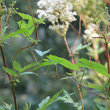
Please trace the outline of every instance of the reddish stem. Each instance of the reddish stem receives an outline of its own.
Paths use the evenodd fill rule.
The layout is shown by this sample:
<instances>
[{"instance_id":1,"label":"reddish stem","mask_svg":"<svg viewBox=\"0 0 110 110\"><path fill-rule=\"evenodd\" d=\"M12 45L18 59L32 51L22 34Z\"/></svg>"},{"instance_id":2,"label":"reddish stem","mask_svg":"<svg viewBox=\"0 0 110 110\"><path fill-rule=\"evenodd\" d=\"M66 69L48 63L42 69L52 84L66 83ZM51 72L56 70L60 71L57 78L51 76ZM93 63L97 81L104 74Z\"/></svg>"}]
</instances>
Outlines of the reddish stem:
<instances>
[{"instance_id":1,"label":"reddish stem","mask_svg":"<svg viewBox=\"0 0 110 110\"><path fill-rule=\"evenodd\" d=\"M0 49L3 61L5 67L7 68L7 66L4 55L3 50L1 45L0 44ZM10 81L10 84L12 84L12 80L10 75L7 73L8 77Z\"/></svg>"},{"instance_id":2,"label":"reddish stem","mask_svg":"<svg viewBox=\"0 0 110 110\"><path fill-rule=\"evenodd\" d=\"M71 52L67 42L66 37L64 37L64 40L69 54L70 55L72 64L74 64L74 60ZM84 110L84 107L83 100L80 88L78 84L77 85L76 83L77 87L80 97L82 106L82 110ZM75 79L77 79L76 72L74 74Z\"/></svg>"},{"instance_id":3,"label":"reddish stem","mask_svg":"<svg viewBox=\"0 0 110 110\"><path fill-rule=\"evenodd\" d=\"M7 73L10 83L12 87L13 98L14 100L15 110L18 110L17 105L16 97L15 88L13 84L13 82L11 76ZM6 59L5 61L4 52L3 51L1 41L0 43L0 49L3 61L4 66L7 68ZM1 16L0 18L0 38L1 36ZM1 10L1 4L0 6L0 12Z\"/></svg>"},{"instance_id":4,"label":"reddish stem","mask_svg":"<svg viewBox=\"0 0 110 110\"><path fill-rule=\"evenodd\" d=\"M106 43L105 47L106 45L106 54L107 60L108 72L110 75L110 58L109 54L108 43Z\"/></svg>"}]
</instances>

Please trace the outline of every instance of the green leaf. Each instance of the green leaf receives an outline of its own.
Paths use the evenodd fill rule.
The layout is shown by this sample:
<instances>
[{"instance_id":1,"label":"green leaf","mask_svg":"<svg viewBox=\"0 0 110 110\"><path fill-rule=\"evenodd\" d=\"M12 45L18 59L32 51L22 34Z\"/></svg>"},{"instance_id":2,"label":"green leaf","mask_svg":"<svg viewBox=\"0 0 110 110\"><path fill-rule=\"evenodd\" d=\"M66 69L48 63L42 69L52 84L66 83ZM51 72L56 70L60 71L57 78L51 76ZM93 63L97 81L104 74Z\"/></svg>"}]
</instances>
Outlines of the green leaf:
<instances>
[{"instance_id":1,"label":"green leaf","mask_svg":"<svg viewBox=\"0 0 110 110\"><path fill-rule=\"evenodd\" d=\"M39 64L38 66L33 69L34 70L35 70L41 67L53 65L56 63L52 61L48 61L50 62L44 62Z\"/></svg>"},{"instance_id":2,"label":"green leaf","mask_svg":"<svg viewBox=\"0 0 110 110\"><path fill-rule=\"evenodd\" d=\"M63 90L64 96L63 97L59 97L58 100L61 100L65 102L66 103L74 103L73 99L71 98L69 93L65 90Z\"/></svg>"},{"instance_id":3,"label":"green leaf","mask_svg":"<svg viewBox=\"0 0 110 110\"><path fill-rule=\"evenodd\" d=\"M49 58L50 60L55 62L56 63L60 64L65 67L72 70L79 70L78 66L74 64L73 64L69 61L63 58L53 55L51 55L47 56L48 60Z\"/></svg>"},{"instance_id":4,"label":"green leaf","mask_svg":"<svg viewBox=\"0 0 110 110\"><path fill-rule=\"evenodd\" d=\"M88 47L88 44L85 45L82 45L82 43L78 45L76 49L76 51L79 51L80 50ZM89 46L93 43L91 42L90 44L89 42Z\"/></svg>"},{"instance_id":5,"label":"green leaf","mask_svg":"<svg viewBox=\"0 0 110 110\"><path fill-rule=\"evenodd\" d=\"M27 24L26 23L24 20L21 20L17 22L21 30L22 29L27 29L27 32L22 34L25 36L29 36L27 37L31 36L34 30L34 25L32 20L29 20Z\"/></svg>"},{"instance_id":6,"label":"green leaf","mask_svg":"<svg viewBox=\"0 0 110 110\"><path fill-rule=\"evenodd\" d=\"M61 93L62 91L63 90L60 91L57 93L51 98L49 96L44 99L39 105L39 108L36 110L46 110L47 107L51 104L57 101L57 99Z\"/></svg>"},{"instance_id":7,"label":"green leaf","mask_svg":"<svg viewBox=\"0 0 110 110\"><path fill-rule=\"evenodd\" d=\"M34 62L34 63L27 65L23 68L22 67L22 72L24 72L24 71L33 67L37 65L38 63L39 62Z\"/></svg>"},{"instance_id":8,"label":"green leaf","mask_svg":"<svg viewBox=\"0 0 110 110\"><path fill-rule=\"evenodd\" d=\"M27 104L26 102L25 107L25 109L23 110L30 110L31 106L31 103Z\"/></svg>"},{"instance_id":9,"label":"green leaf","mask_svg":"<svg viewBox=\"0 0 110 110\"><path fill-rule=\"evenodd\" d=\"M13 37L22 37L17 35L20 34L25 33L29 30L25 29L21 29L13 33L11 33L2 38L2 41L8 38Z\"/></svg>"},{"instance_id":10,"label":"green leaf","mask_svg":"<svg viewBox=\"0 0 110 110\"><path fill-rule=\"evenodd\" d=\"M1 29L1 35L2 37L5 32L6 32L7 26Z\"/></svg>"},{"instance_id":11,"label":"green leaf","mask_svg":"<svg viewBox=\"0 0 110 110\"><path fill-rule=\"evenodd\" d=\"M17 22L19 26L19 27L23 29L23 28L27 28L27 25L25 21L23 20L21 20Z\"/></svg>"},{"instance_id":12,"label":"green leaf","mask_svg":"<svg viewBox=\"0 0 110 110\"><path fill-rule=\"evenodd\" d=\"M89 69L92 69L93 70L94 69L97 72L103 75L105 75L105 76L110 77L110 75L108 74L108 71L107 68L103 65L102 64L98 63L97 62L91 61L91 64L89 60L82 58L79 61L82 63L78 63L76 64L78 67L84 67ZM92 65L91 65L92 64Z\"/></svg>"},{"instance_id":13,"label":"green leaf","mask_svg":"<svg viewBox=\"0 0 110 110\"><path fill-rule=\"evenodd\" d=\"M75 103L73 99L72 100L71 95L75 94L73 93L69 94L66 90L63 90L64 96L58 97L57 101L58 100L60 100L64 102L64 103L68 103L73 104L73 106L77 108L77 110L81 110L82 107L77 104L79 103Z\"/></svg>"},{"instance_id":14,"label":"green leaf","mask_svg":"<svg viewBox=\"0 0 110 110\"><path fill-rule=\"evenodd\" d=\"M32 72L24 72L19 74L21 75L19 76L28 75L38 75L36 73Z\"/></svg>"},{"instance_id":15,"label":"green leaf","mask_svg":"<svg viewBox=\"0 0 110 110\"><path fill-rule=\"evenodd\" d=\"M12 104L10 104L10 105L4 102L4 106L3 104L4 108L5 108L9 110L13 109L12 108Z\"/></svg>"},{"instance_id":16,"label":"green leaf","mask_svg":"<svg viewBox=\"0 0 110 110\"><path fill-rule=\"evenodd\" d=\"M32 20L32 17L30 15L18 12L20 13L18 13L23 19ZM45 24L43 21L43 19L39 20L39 19L34 18L34 20L36 23L40 23Z\"/></svg>"},{"instance_id":17,"label":"green leaf","mask_svg":"<svg viewBox=\"0 0 110 110\"><path fill-rule=\"evenodd\" d=\"M3 67L4 71L9 74L15 77L17 77L18 76L16 72L14 70Z\"/></svg>"},{"instance_id":18,"label":"green leaf","mask_svg":"<svg viewBox=\"0 0 110 110\"><path fill-rule=\"evenodd\" d=\"M50 96L47 96L46 98L42 100L42 101L39 105L39 110L43 110L43 107L46 109L46 105L45 107L43 106L47 104L50 98Z\"/></svg>"},{"instance_id":19,"label":"green leaf","mask_svg":"<svg viewBox=\"0 0 110 110\"><path fill-rule=\"evenodd\" d=\"M88 83L89 84L84 86L91 88L98 90L104 91L105 86L104 85L100 86L102 85Z\"/></svg>"},{"instance_id":20,"label":"green leaf","mask_svg":"<svg viewBox=\"0 0 110 110\"><path fill-rule=\"evenodd\" d=\"M14 61L13 64L13 68L19 72L23 71L22 70L21 66L20 65L17 61Z\"/></svg>"},{"instance_id":21,"label":"green leaf","mask_svg":"<svg viewBox=\"0 0 110 110\"><path fill-rule=\"evenodd\" d=\"M107 108L98 103L96 103L97 108L100 110L107 110Z\"/></svg>"},{"instance_id":22,"label":"green leaf","mask_svg":"<svg viewBox=\"0 0 110 110\"><path fill-rule=\"evenodd\" d=\"M36 53L40 56L41 56L41 57L45 55L51 51L51 49L49 49L45 51L42 52L42 51L35 49Z\"/></svg>"}]
</instances>

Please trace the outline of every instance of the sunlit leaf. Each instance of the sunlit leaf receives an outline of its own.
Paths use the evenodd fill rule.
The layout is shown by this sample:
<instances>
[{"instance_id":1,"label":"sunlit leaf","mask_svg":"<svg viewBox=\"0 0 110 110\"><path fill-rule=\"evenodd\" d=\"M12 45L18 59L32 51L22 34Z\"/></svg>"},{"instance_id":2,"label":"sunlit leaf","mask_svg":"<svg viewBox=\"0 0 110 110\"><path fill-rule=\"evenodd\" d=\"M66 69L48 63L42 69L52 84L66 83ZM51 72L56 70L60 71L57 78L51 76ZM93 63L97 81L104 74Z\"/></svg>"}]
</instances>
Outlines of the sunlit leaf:
<instances>
[{"instance_id":1,"label":"sunlit leaf","mask_svg":"<svg viewBox=\"0 0 110 110\"><path fill-rule=\"evenodd\" d=\"M61 93L62 91L63 90L59 91L60 92L56 93L51 99L50 96L46 97L39 105L39 108L36 110L46 110L47 107L53 103L57 101L57 99Z\"/></svg>"},{"instance_id":2,"label":"sunlit leaf","mask_svg":"<svg viewBox=\"0 0 110 110\"><path fill-rule=\"evenodd\" d=\"M100 85L96 84L88 83L89 84L84 86L91 88L98 90L104 91L105 86L104 85Z\"/></svg>"},{"instance_id":3,"label":"sunlit leaf","mask_svg":"<svg viewBox=\"0 0 110 110\"><path fill-rule=\"evenodd\" d=\"M82 62L80 63L75 64L79 67L84 67L89 69L93 69L95 71L108 77L110 77L110 74L109 76L107 68L103 65L99 63L92 61L90 62L89 60L82 58L78 61ZM91 64L92 64L92 65L91 66Z\"/></svg>"},{"instance_id":4,"label":"sunlit leaf","mask_svg":"<svg viewBox=\"0 0 110 110\"><path fill-rule=\"evenodd\" d=\"M49 58L50 60L55 62L56 63L60 64L65 67L72 70L79 70L78 66L73 64L69 61L63 58L53 55L51 55L47 56L48 60Z\"/></svg>"},{"instance_id":5,"label":"sunlit leaf","mask_svg":"<svg viewBox=\"0 0 110 110\"><path fill-rule=\"evenodd\" d=\"M20 65L17 61L14 61L13 64L13 68L19 72L23 71L22 70L21 66Z\"/></svg>"},{"instance_id":6,"label":"sunlit leaf","mask_svg":"<svg viewBox=\"0 0 110 110\"><path fill-rule=\"evenodd\" d=\"M22 68L22 72L23 72L28 69L29 69L37 65L38 63L39 62L34 62L34 63L26 65L26 66Z\"/></svg>"},{"instance_id":7,"label":"sunlit leaf","mask_svg":"<svg viewBox=\"0 0 110 110\"><path fill-rule=\"evenodd\" d=\"M3 67L4 71L9 74L15 77L17 77L18 76L16 72L14 70Z\"/></svg>"},{"instance_id":8,"label":"sunlit leaf","mask_svg":"<svg viewBox=\"0 0 110 110\"><path fill-rule=\"evenodd\" d=\"M20 34L22 34L27 32L29 30L25 29L20 29L15 32L9 34L2 38L2 41L8 38L13 37L22 37L17 35Z\"/></svg>"},{"instance_id":9,"label":"sunlit leaf","mask_svg":"<svg viewBox=\"0 0 110 110\"><path fill-rule=\"evenodd\" d=\"M22 13L19 12L18 14L24 19L32 20L32 17L30 15ZM43 21L43 19L39 20L39 19L34 18L34 20L36 23L40 23L45 24Z\"/></svg>"},{"instance_id":10,"label":"sunlit leaf","mask_svg":"<svg viewBox=\"0 0 110 110\"><path fill-rule=\"evenodd\" d=\"M41 67L53 65L56 63L54 62L50 61L48 62L43 62L38 65L38 66L33 69L34 70L35 70Z\"/></svg>"},{"instance_id":11,"label":"sunlit leaf","mask_svg":"<svg viewBox=\"0 0 110 110\"><path fill-rule=\"evenodd\" d=\"M5 109L10 110L12 109L12 104L8 104L4 102L4 105L3 105Z\"/></svg>"}]
</instances>

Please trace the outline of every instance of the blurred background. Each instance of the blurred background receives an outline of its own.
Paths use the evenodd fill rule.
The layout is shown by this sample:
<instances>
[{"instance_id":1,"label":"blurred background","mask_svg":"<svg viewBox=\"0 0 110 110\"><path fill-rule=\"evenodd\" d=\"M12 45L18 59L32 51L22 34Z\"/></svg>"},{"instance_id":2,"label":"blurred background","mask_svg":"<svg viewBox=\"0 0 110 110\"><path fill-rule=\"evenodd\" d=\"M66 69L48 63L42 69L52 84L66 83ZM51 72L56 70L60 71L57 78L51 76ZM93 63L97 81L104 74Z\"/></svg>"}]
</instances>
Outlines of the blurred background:
<instances>
[{"instance_id":1,"label":"blurred background","mask_svg":"<svg viewBox=\"0 0 110 110\"><path fill-rule=\"evenodd\" d=\"M70 93L74 93L71 97L73 98L74 102L78 102L80 106L80 100L76 85L70 80L60 80L61 78L57 76L56 68L55 66L51 66L49 67L44 67L34 72L38 74L38 76L34 75L27 75L20 77L20 83L16 86L17 102L18 102L19 110L23 110L26 102L29 103L31 102L32 108L31 106L31 110L36 110L36 109L41 101L48 96L52 96L56 93L62 89L64 89ZM49 24L50 23L46 21L46 25L40 25L38 29L38 40L42 40L39 44L32 48L34 54L40 63L41 59L33 49L37 49L43 51L50 49L52 50L48 53L51 54L56 55L64 58L70 60L66 47L62 38L56 33L48 28ZM5 41L8 43L4 43L3 48L8 67L12 69L12 64L14 56L17 50L30 44L30 42L22 36L23 37L15 38L9 38L9 39ZM5 102L9 104L13 104L13 100L8 78L2 68L3 66L1 55L0 56L0 69L1 67L0 76L0 103L1 105L4 101ZM100 99L92 94L87 92L84 88L81 88L84 101L85 109L86 110L96 110L96 106L95 101ZM17 57L17 61L23 66L24 66L31 63L35 61L30 51L30 49L26 49L19 53ZM76 108L74 108L72 104L66 104L63 102L59 101L51 105L47 110L76 110ZM18 8L18 12L24 13L26 14L30 14L30 10L28 0L16 0L16 4L15 7ZM7 29L6 34L8 34L16 31L18 28L17 22L22 18L16 14L9 19L8 23L10 27L11 28ZM78 34L74 32L71 27L70 27L67 33L67 40L70 47L72 49L75 40ZM74 54L75 61L77 61L79 57L80 58L88 58L87 48L85 48L81 50ZM30 0L33 12L35 18L37 18L36 9L37 11L37 1L39 0ZM61 75L65 75L67 73L65 72L70 72L69 70L59 65L58 66L58 71ZM80 43L84 44L84 40L81 36L77 41L76 48ZM105 55L103 50L100 56L103 60L102 64L105 60ZM72 23L77 30L78 30L78 19L77 21ZM7 6L13 1L11 0L6 0L5 2ZM35 31L31 37L35 38ZM2 18L2 26L4 23L4 18ZM82 25L82 34L84 29ZM85 74L89 74L86 71ZM47 57L42 57L45 58Z\"/></svg>"}]
</instances>

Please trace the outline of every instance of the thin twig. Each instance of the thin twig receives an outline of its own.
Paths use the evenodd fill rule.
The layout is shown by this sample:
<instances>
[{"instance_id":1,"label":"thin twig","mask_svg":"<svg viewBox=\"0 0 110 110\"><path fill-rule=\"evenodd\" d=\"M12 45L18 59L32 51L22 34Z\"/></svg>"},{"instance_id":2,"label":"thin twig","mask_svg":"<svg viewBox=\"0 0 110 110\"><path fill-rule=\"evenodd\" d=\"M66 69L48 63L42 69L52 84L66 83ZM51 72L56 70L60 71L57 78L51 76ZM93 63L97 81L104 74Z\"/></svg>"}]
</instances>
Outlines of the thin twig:
<instances>
[{"instance_id":1,"label":"thin twig","mask_svg":"<svg viewBox=\"0 0 110 110\"><path fill-rule=\"evenodd\" d=\"M31 4L30 0L28 0L29 5L30 7L30 11L32 18L35 30L36 34L36 41L37 39L37 31L36 24L34 18L34 16L32 10Z\"/></svg>"},{"instance_id":2,"label":"thin twig","mask_svg":"<svg viewBox=\"0 0 110 110\"><path fill-rule=\"evenodd\" d=\"M75 41L74 44L73 48L73 52L70 54L72 57L71 58L71 62L73 60L74 61L73 57L74 51L76 45L77 39L78 41L79 36L83 36L81 33L81 18L80 16L79 23L79 32L74 28L72 24L70 24L72 28L78 35L78 36ZM82 110L84 110L84 107L82 95L79 85L77 83L77 87L80 97L82 108ZM74 74L75 79L77 79L76 72ZM74 64L74 63L75 62L71 63ZM70 52L71 52L71 51L70 50ZM71 54L72 54L73 55L71 55Z\"/></svg>"},{"instance_id":3,"label":"thin twig","mask_svg":"<svg viewBox=\"0 0 110 110\"><path fill-rule=\"evenodd\" d=\"M64 37L65 44L67 48L69 55L70 55L72 64L74 64L74 60L71 52L67 42L66 37ZM83 100L80 88L78 84L77 85L76 83L77 87L80 97L82 106L82 110L84 110L84 107ZM77 79L76 74L74 74L75 79Z\"/></svg>"},{"instance_id":4,"label":"thin twig","mask_svg":"<svg viewBox=\"0 0 110 110\"><path fill-rule=\"evenodd\" d=\"M20 49L15 53L14 60L16 60L16 56L22 51L25 49L29 48L35 45L35 43L32 43L32 44L24 47Z\"/></svg>"}]
</instances>

